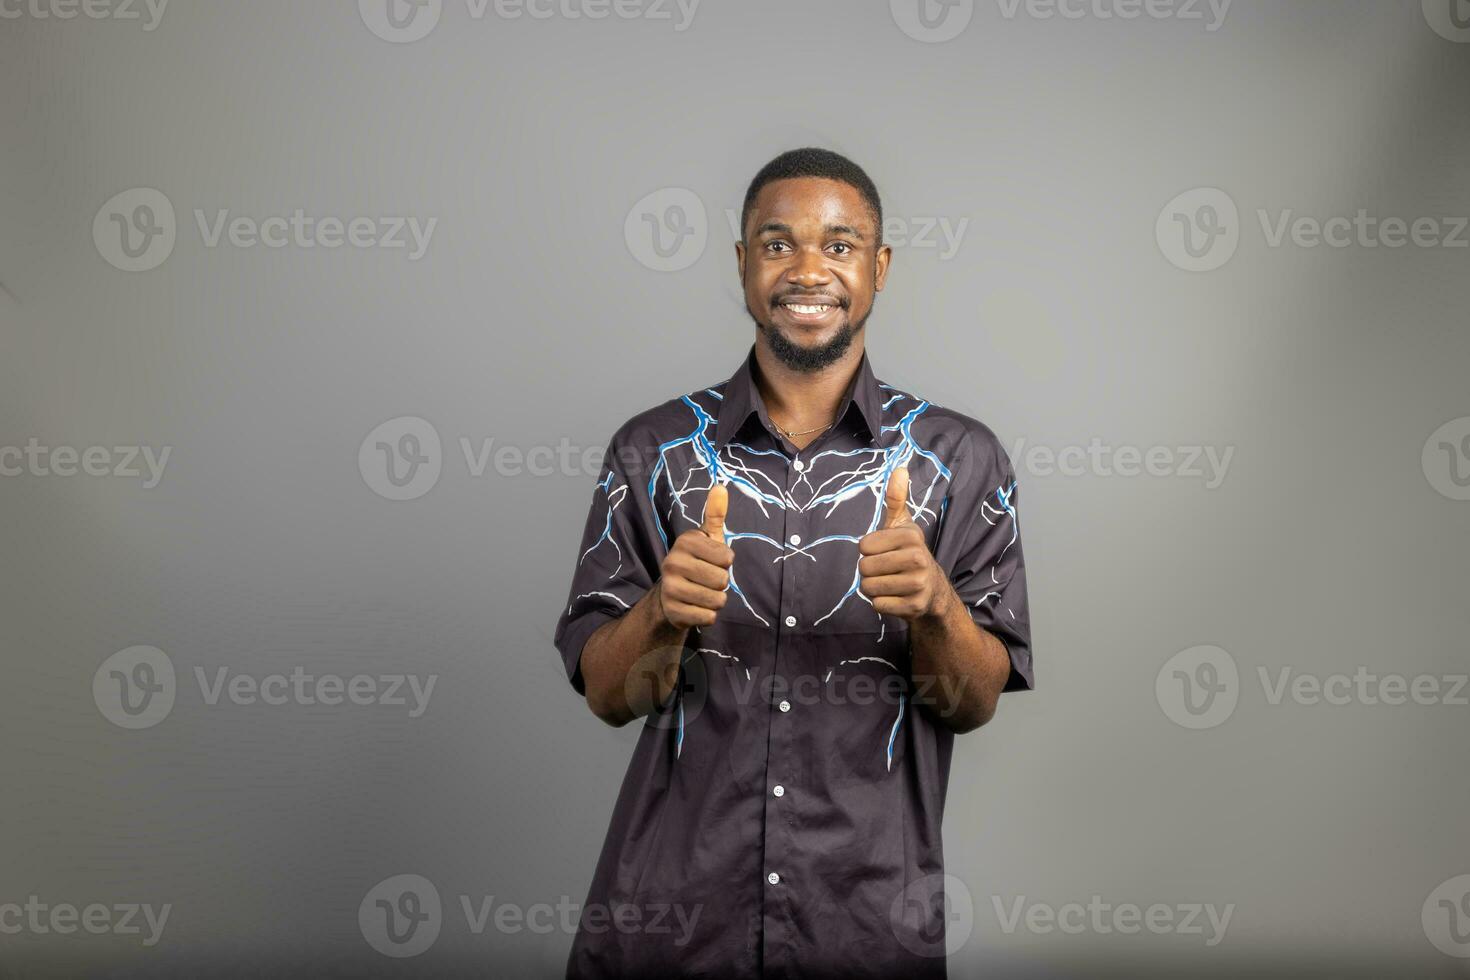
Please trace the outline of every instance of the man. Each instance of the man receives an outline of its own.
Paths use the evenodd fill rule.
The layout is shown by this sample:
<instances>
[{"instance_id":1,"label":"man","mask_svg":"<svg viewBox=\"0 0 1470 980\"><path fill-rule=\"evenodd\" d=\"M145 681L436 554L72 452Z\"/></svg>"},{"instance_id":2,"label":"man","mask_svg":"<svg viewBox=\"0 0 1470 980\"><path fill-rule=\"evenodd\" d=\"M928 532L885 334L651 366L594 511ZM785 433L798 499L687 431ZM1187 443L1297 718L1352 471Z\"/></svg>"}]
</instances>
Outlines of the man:
<instances>
[{"instance_id":1,"label":"man","mask_svg":"<svg viewBox=\"0 0 1470 980\"><path fill-rule=\"evenodd\" d=\"M619 795L568 965L568 977L944 977L944 914L941 822L954 736L987 723L1003 690L1033 687L1028 612L1013 470L995 435L981 423L876 380L864 351L864 328L890 264L877 188L859 166L829 150L801 149L782 154L759 171L745 197L737 265L757 335L750 355L728 381L670 400L629 420L613 436L585 529L569 599L555 633L572 684L597 716L615 726L647 716ZM922 329L907 326L905 341L924 346Z\"/></svg>"}]
</instances>

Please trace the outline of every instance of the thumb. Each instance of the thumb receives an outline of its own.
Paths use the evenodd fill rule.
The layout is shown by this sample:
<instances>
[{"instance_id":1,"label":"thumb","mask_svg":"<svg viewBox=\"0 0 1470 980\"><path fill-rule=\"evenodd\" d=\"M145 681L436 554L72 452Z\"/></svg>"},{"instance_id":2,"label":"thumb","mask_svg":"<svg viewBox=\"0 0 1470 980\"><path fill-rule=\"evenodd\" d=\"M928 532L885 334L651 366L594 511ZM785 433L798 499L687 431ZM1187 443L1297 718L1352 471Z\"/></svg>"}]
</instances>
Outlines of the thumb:
<instances>
[{"instance_id":1,"label":"thumb","mask_svg":"<svg viewBox=\"0 0 1470 980\"><path fill-rule=\"evenodd\" d=\"M702 529L707 536L720 543L724 544L724 527L728 506L728 491L723 484L715 483L708 492L705 504Z\"/></svg>"},{"instance_id":2,"label":"thumb","mask_svg":"<svg viewBox=\"0 0 1470 980\"><path fill-rule=\"evenodd\" d=\"M909 474L906 467L900 465L891 473L885 489L884 506L884 519L881 528L888 529L902 527L910 521L907 505L909 490Z\"/></svg>"}]
</instances>

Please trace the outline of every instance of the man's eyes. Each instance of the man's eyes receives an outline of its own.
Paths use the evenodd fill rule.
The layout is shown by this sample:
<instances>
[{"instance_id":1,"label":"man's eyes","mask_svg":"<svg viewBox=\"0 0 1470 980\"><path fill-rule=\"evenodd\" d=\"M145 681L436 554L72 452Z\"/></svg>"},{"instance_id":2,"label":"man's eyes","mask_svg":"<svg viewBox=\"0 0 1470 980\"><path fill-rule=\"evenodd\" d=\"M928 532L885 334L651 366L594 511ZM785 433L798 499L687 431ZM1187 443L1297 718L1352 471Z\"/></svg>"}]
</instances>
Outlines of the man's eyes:
<instances>
[{"instance_id":1,"label":"man's eyes","mask_svg":"<svg viewBox=\"0 0 1470 980\"><path fill-rule=\"evenodd\" d=\"M828 246L829 249L842 249L836 254L845 255L855 250L848 242L835 242ZM772 241L767 243L765 247L769 251L780 249L790 250L790 244L780 241Z\"/></svg>"}]
</instances>

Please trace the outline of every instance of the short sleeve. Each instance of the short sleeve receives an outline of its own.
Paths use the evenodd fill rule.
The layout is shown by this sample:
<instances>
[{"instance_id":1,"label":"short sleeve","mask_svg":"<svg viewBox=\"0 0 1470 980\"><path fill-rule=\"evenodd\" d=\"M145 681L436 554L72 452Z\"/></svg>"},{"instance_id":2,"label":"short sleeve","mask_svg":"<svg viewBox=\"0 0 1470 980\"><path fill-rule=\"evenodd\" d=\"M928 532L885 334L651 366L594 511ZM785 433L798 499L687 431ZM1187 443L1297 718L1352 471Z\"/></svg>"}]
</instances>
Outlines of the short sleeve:
<instances>
[{"instance_id":1,"label":"short sleeve","mask_svg":"<svg viewBox=\"0 0 1470 980\"><path fill-rule=\"evenodd\" d=\"M1012 466L998 439L983 427L968 434L968 455L951 483L937 537L935 555L976 624L1001 640L1008 650L1012 669L1003 690L1030 690L1034 683L1026 576L1018 515L1020 496Z\"/></svg>"},{"instance_id":2,"label":"short sleeve","mask_svg":"<svg viewBox=\"0 0 1470 980\"><path fill-rule=\"evenodd\" d=\"M586 694L580 667L581 652L588 638L599 626L624 614L650 590L657 576L661 556L644 467L638 465L637 447L626 438L626 427L615 436L605 454L579 547L567 603L563 608L555 630L554 642L564 661L569 680L578 694Z\"/></svg>"}]
</instances>

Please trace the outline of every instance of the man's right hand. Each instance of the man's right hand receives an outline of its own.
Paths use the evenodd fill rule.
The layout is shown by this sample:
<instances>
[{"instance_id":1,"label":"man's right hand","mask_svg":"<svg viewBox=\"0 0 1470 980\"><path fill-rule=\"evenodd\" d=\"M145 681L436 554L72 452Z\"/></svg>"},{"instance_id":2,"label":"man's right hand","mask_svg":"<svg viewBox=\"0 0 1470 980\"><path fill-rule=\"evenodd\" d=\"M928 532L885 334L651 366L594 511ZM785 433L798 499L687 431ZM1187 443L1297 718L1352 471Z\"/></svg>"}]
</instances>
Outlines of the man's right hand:
<instances>
[{"instance_id":1,"label":"man's right hand","mask_svg":"<svg viewBox=\"0 0 1470 980\"><path fill-rule=\"evenodd\" d=\"M680 629L712 625L727 600L727 589L734 553L724 540L724 525L728 504L728 493L724 485L716 483L709 491L706 499L702 527L685 532L677 537L661 565L659 588L661 613L669 624Z\"/></svg>"}]
</instances>

